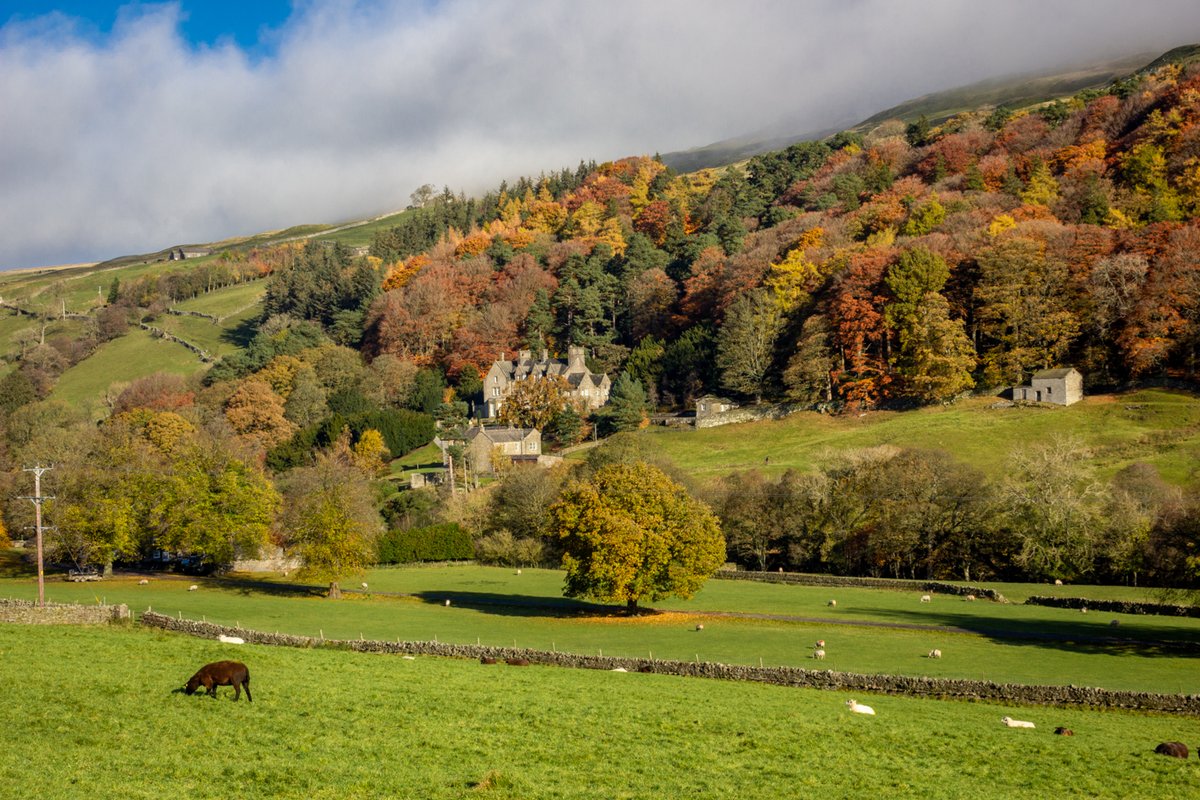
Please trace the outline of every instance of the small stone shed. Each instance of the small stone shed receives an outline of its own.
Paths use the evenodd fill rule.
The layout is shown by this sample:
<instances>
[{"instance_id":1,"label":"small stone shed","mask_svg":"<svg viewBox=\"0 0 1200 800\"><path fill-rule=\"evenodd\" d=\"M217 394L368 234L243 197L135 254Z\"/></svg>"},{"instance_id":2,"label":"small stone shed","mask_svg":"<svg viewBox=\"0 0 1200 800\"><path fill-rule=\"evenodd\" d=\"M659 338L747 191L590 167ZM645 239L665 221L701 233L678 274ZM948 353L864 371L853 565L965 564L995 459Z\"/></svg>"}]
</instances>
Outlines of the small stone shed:
<instances>
[{"instance_id":1,"label":"small stone shed","mask_svg":"<svg viewBox=\"0 0 1200 800\"><path fill-rule=\"evenodd\" d=\"M1036 402L1057 404L1066 406L1080 401L1083 397L1083 375L1075 368L1057 368L1038 371L1032 376L1030 385L1013 387L1012 398L1014 402Z\"/></svg>"}]
</instances>

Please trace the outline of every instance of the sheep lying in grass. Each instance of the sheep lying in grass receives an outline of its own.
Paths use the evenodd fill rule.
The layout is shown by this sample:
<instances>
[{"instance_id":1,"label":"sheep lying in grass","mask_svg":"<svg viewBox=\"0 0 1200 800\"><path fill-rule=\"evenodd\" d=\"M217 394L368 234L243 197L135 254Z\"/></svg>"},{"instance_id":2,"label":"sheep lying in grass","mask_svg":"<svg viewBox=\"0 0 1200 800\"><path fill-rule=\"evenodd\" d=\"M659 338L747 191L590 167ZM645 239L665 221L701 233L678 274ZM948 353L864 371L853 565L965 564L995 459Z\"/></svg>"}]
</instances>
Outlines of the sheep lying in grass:
<instances>
[{"instance_id":1,"label":"sheep lying in grass","mask_svg":"<svg viewBox=\"0 0 1200 800\"><path fill-rule=\"evenodd\" d=\"M240 645L245 643L244 638L220 634L217 639L223 643Z\"/></svg>"},{"instance_id":2,"label":"sheep lying in grass","mask_svg":"<svg viewBox=\"0 0 1200 800\"><path fill-rule=\"evenodd\" d=\"M858 703L855 699L850 699L846 701L847 707L854 713L869 715L875 715L875 711L872 707Z\"/></svg>"},{"instance_id":3,"label":"sheep lying in grass","mask_svg":"<svg viewBox=\"0 0 1200 800\"><path fill-rule=\"evenodd\" d=\"M940 659L942 656L942 652L936 648L928 652L928 658L935 659Z\"/></svg>"},{"instance_id":4,"label":"sheep lying in grass","mask_svg":"<svg viewBox=\"0 0 1200 800\"><path fill-rule=\"evenodd\" d=\"M1054 735L1071 736L1075 736L1072 730L1065 727L1060 726L1055 728Z\"/></svg>"},{"instance_id":5,"label":"sheep lying in grass","mask_svg":"<svg viewBox=\"0 0 1200 800\"><path fill-rule=\"evenodd\" d=\"M1189 749L1183 743L1177 742L1165 742L1160 744L1155 748L1155 752L1159 754L1180 758L1187 759L1189 754Z\"/></svg>"},{"instance_id":6,"label":"sheep lying in grass","mask_svg":"<svg viewBox=\"0 0 1200 800\"><path fill-rule=\"evenodd\" d=\"M1008 716L1005 716L1000 719L1004 725L1010 728L1035 728L1035 723L1028 721L1014 719Z\"/></svg>"},{"instance_id":7,"label":"sheep lying in grass","mask_svg":"<svg viewBox=\"0 0 1200 800\"><path fill-rule=\"evenodd\" d=\"M921 596L920 602L924 603L928 603L932 601L931 595L926 594Z\"/></svg>"},{"instance_id":8,"label":"sheep lying in grass","mask_svg":"<svg viewBox=\"0 0 1200 800\"><path fill-rule=\"evenodd\" d=\"M144 578L140 580L139 579L138 585L147 585L149 584L149 580Z\"/></svg>"}]
</instances>

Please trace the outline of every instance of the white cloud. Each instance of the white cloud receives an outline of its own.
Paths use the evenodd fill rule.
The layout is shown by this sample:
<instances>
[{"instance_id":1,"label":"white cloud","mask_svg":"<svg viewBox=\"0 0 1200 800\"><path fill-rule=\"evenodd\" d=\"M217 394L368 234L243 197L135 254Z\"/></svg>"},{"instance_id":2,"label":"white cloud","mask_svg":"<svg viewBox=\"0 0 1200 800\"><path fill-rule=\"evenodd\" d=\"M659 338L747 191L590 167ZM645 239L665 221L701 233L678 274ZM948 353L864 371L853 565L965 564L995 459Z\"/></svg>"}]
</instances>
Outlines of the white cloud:
<instances>
[{"instance_id":1,"label":"white cloud","mask_svg":"<svg viewBox=\"0 0 1200 800\"><path fill-rule=\"evenodd\" d=\"M970 0L844 0L728 2L721 0L595 0L450 0L434 4L317 0L302 6L279 31L273 55L254 61L232 45L196 49L179 39L175 6L139 6L105 38L83 33L61 15L0 28L0 268L94 259L309 222L329 222L401 207L414 187L425 182L476 192L507 178L575 165L579 160L681 149L758 129L786 116L807 130L862 117L910 97L996 75L1169 47L1200 38L1200 8L1191 0L1130 3L1117 0L1023 0L986 4Z\"/></svg>"}]
</instances>

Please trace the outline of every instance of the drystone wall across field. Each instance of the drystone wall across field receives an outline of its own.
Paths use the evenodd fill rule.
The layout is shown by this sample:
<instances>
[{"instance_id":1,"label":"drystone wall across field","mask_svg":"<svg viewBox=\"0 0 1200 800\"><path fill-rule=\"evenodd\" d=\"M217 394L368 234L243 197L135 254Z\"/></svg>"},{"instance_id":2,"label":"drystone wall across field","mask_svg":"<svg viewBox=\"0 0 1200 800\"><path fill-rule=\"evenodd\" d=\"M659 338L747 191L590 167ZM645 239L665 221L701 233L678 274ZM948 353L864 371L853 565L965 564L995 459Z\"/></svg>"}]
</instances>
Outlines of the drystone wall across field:
<instances>
[{"instance_id":1,"label":"drystone wall across field","mask_svg":"<svg viewBox=\"0 0 1200 800\"><path fill-rule=\"evenodd\" d=\"M130 609L124 604L116 605L95 604L88 605L47 603L45 607L40 607L35 602L13 599L0 599L0 622L24 624L103 624L131 619Z\"/></svg>"},{"instance_id":2,"label":"drystone wall across field","mask_svg":"<svg viewBox=\"0 0 1200 800\"><path fill-rule=\"evenodd\" d=\"M931 581L810 574L781 572L777 573L745 570L720 570L713 577L729 580L740 580L813 586L864 588L877 588L939 593L963 596L972 595L978 598L1006 602L1002 594L990 589Z\"/></svg>"},{"instance_id":3,"label":"drystone wall across field","mask_svg":"<svg viewBox=\"0 0 1200 800\"><path fill-rule=\"evenodd\" d=\"M585 669L616 670L766 683L807 688L845 690L921 697L984 700L1017 704L1117 708L1200 715L1200 695L1174 695L1108 690L1088 687L1005 684L983 681L907 676L874 675L784 667L758 667L717 663L595 656L514 648L429 642L357 640L335 640L256 631L182 619L147 611L140 616L143 625L214 639L221 635L236 636L253 643L297 647L333 647L373 653L504 660L519 659L535 664Z\"/></svg>"},{"instance_id":4,"label":"drystone wall across field","mask_svg":"<svg viewBox=\"0 0 1200 800\"><path fill-rule=\"evenodd\" d=\"M1084 598L1032 596L1025 600L1024 604L1073 609L1086 609L1094 611L1143 615L1158 615L1200 618L1200 607L1164 604L1117 601L1091 600Z\"/></svg>"}]
</instances>

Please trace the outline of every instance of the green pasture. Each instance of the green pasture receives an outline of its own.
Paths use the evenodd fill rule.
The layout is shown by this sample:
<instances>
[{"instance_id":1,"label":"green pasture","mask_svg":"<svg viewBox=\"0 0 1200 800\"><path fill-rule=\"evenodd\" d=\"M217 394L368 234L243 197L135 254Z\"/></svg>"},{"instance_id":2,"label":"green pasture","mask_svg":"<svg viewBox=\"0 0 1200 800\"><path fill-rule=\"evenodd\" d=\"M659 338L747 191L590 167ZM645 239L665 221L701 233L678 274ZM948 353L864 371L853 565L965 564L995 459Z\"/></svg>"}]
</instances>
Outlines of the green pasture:
<instances>
[{"instance_id":1,"label":"green pasture","mask_svg":"<svg viewBox=\"0 0 1200 800\"><path fill-rule=\"evenodd\" d=\"M214 357L224 356L239 350L244 343L244 332L241 325L252 319L257 319L260 309L256 306L252 306L241 313L227 317L219 324L205 318L189 316L163 315L154 322L156 326L204 349Z\"/></svg>"},{"instance_id":2,"label":"green pasture","mask_svg":"<svg viewBox=\"0 0 1200 800\"><path fill-rule=\"evenodd\" d=\"M266 281L259 279L221 288L196 297L179 302L175 307L181 310L193 311L212 315L221 318L237 314L255 306L265 293Z\"/></svg>"},{"instance_id":3,"label":"green pasture","mask_svg":"<svg viewBox=\"0 0 1200 800\"><path fill-rule=\"evenodd\" d=\"M885 445L946 450L959 459L994 475L1005 471L1015 450L1060 436L1077 438L1094 450L1090 460L1103 478L1138 460L1156 465L1166 479L1178 483L1194 482L1200 454L1200 398L1180 392L1150 389L1119 395L1089 397L1071 407L1025 406L991 408L998 398L975 397L948 407L932 407L902 412L873 412L860 416L833 416L804 411L781 420L731 425L699 430L644 429L641 434L686 472L712 477L749 469L778 474L789 468L807 470L839 450Z\"/></svg>"},{"instance_id":4,"label":"green pasture","mask_svg":"<svg viewBox=\"0 0 1200 800\"><path fill-rule=\"evenodd\" d=\"M936 596L931 603L920 603L920 592L865 589L841 589L713 580L691 601L673 600L654 604L666 613L629 617L609 608L563 599L560 571L458 566L376 569L363 576L369 587L340 601L326 600L318 588L159 576L143 587L132 576L80 585L53 578L46 588L50 601L126 603L138 613L147 609L234 626L326 638L394 639L472 643L617 656L814 667L813 643L824 639L827 656L819 668L858 672L966 678L1030 684L1069 684L1172 693L1200 693L1200 619L1105 614ZM0 595L33 599L34 582L25 577L0 579ZM941 660L926 657L934 647L944 651ZM342 586L358 589L359 578Z\"/></svg>"},{"instance_id":5,"label":"green pasture","mask_svg":"<svg viewBox=\"0 0 1200 800\"><path fill-rule=\"evenodd\" d=\"M54 387L51 397L82 408L98 407L105 392L113 383L129 381L159 371L187 376L205 367L196 355L179 344L151 336L147 331L136 329L121 337L103 345L90 356L64 372Z\"/></svg>"},{"instance_id":6,"label":"green pasture","mask_svg":"<svg viewBox=\"0 0 1200 800\"><path fill-rule=\"evenodd\" d=\"M635 673L484 665L466 660L367 655L335 650L237 646L132 627L28 627L3 624L0 629L0 683L6 687L0 721L10 733L0 765L0 783L9 797L202 798L550 798L1011 797L1179 798L1196 795L1200 764L1156 755L1152 748L1165 740L1200 741L1200 721L1186 717L857 695L878 712L873 718L850 714L844 693ZM254 702L233 702L231 688L221 687L217 699L175 691L204 663L232 657L249 665ZM998 719L1005 714L1035 722L1034 730L1007 729ZM1073 738L1052 735L1059 724L1073 729Z\"/></svg>"},{"instance_id":7,"label":"green pasture","mask_svg":"<svg viewBox=\"0 0 1200 800\"><path fill-rule=\"evenodd\" d=\"M331 233L325 238L336 240L350 247L367 246L371 244L376 233L396 226L404 212L398 212L378 219L372 220Z\"/></svg>"}]
</instances>

